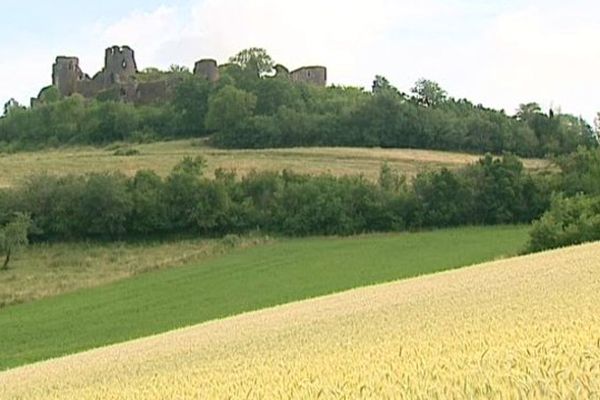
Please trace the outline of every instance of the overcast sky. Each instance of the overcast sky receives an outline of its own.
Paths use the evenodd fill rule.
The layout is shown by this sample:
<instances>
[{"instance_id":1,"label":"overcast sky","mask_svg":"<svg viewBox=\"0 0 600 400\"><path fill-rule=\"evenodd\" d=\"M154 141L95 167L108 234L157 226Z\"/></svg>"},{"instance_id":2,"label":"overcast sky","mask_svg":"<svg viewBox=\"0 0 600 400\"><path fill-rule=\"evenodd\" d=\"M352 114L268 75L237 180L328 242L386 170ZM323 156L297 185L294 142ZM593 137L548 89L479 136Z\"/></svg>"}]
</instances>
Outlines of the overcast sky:
<instances>
[{"instance_id":1,"label":"overcast sky","mask_svg":"<svg viewBox=\"0 0 600 400\"><path fill-rule=\"evenodd\" d=\"M78 55L83 70L91 76L101 68L106 46L127 44L134 48L139 68L153 66L165 68L174 63L192 67L194 61L203 58L215 58L221 62L245 47L265 47L276 61L292 68L312 64L327 65L330 83L368 87L376 74L382 74L403 91L408 91L416 80L423 77L437 81L452 95L513 113L520 103L537 101L545 108L551 107L586 118L590 123L600 107L600 2L595 0L414 0L373 0L365 1L343 0L183 0L175 1L153 0L54 1L0 0L0 102L13 97L26 104L42 87L51 83L51 66L56 55Z\"/></svg>"}]
</instances>

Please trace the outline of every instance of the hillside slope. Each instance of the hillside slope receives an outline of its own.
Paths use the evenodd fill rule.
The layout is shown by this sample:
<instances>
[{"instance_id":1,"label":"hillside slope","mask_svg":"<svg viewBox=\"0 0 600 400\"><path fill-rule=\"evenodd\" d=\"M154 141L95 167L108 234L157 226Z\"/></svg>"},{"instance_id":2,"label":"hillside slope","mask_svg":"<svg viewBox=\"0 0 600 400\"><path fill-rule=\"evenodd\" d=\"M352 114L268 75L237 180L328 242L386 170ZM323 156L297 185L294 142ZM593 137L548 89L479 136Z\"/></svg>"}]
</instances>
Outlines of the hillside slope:
<instances>
[{"instance_id":1,"label":"hillside slope","mask_svg":"<svg viewBox=\"0 0 600 400\"><path fill-rule=\"evenodd\" d=\"M146 336L250 311L370 285L461 267L515 254L524 246L527 236L527 226L506 226L451 229L407 234L367 235L345 238L312 238L293 240L281 240L275 243L232 251L228 254L185 266L148 273L110 284L7 308L0 310L0 370Z\"/></svg>"},{"instance_id":2,"label":"hillside slope","mask_svg":"<svg viewBox=\"0 0 600 400\"><path fill-rule=\"evenodd\" d=\"M222 150L209 147L200 142L189 140L133 145L112 146L104 149L91 147L73 148L17 153L8 155L0 154L0 187L9 187L23 181L32 174L48 172L61 175L89 172L120 171L128 175L133 175L140 169L150 169L165 177L184 156L203 156L207 161L210 174L219 167L228 170L236 170L239 174L244 175L253 170L260 171L278 171L288 169L298 173L315 174L330 173L337 176L364 174L369 179L377 179L382 164L386 162L408 176L413 176L423 170L434 170L442 168L456 169L477 161L482 156L460 153L411 149L345 148L305 148L250 150ZM523 163L527 169L534 171L546 170L553 167L549 161L538 159L524 159ZM115 152L119 150L135 149L140 153L127 156L116 156Z\"/></svg>"},{"instance_id":3,"label":"hillside slope","mask_svg":"<svg viewBox=\"0 0 600 400\"><path fill-rule=\"evenodd\" d=\"M600 290L600 242L546 253L484 264L480 266L384 285L371 287L240 316L6 372L0 375L0 398L47 399L51 398L106 399L149 398L465 398L597 398L600 392Z\"/></svg>"}]
</instances>

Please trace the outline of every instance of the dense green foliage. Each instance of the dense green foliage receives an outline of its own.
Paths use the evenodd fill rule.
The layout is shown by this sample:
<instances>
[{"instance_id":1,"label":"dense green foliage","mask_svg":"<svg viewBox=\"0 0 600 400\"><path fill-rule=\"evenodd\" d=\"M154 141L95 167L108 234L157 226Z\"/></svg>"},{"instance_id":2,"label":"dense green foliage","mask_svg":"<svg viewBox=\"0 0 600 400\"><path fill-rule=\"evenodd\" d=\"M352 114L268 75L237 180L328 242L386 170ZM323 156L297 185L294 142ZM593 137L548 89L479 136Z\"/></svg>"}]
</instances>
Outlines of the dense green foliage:
<instances>
[{"instance_id":1,"label":"dense green foliage","mask_svg":"<svg viewBox=\"0 0 600 400\"><path fill-rule=\"evenodd\" d=\"M235 252L202 264L146 274L114 284L0 310L0 340L1 345L0 370L49 358L145 336L232 315L367 285L400 279L469 265L517 253L526 242L527 227L495 227L491 228L468 228L411 234L366 236L346 239L312 239L292 240Z\"/></svg>"},{"instance_id":2,"label":"dense green foliage","mask_svg":"<svg viewBox=\"0 0 600 400\"><path fill-rule=\"evenodd\" d=\"M16 213L4 226L0 226L0 255L4 255L4 262L0 265L0 270L5 270L8 268L12 253L24 246L26 246L29 242L28 237L31 221L29 215L21 213Z\"/></svg>"},{"instance_id":3,"label":"dense green foliage","mask_svg":"<svg viewBox=\"0 0 600 400\"><path fill-rule=\"evenodd\" d=\"M560 196L553 200L551 208L539 220L534 223L528 248L531 252L600 240L600 197L591 197L578 195L574 197L567 198Z\"/></svg>"},{"instance_id":4,"label":"dense green foliage","mask_svg":"<svg viewBox=\"0 0 600 400\"><path fill-rule=\"evenodd\" d=\"M600 195L600 149L588 150L580 147L576 152L558 158L557 163L561 170L562 182L563 180L562 190L567 196L571 196L580 193L591 195Z\"/></svg>"},{"instance_id":5,"label":"dense green foliage","mask_svg":"<svg viewBox=\"0 0 600 400\"><path fill-rule=\"evenodd\" d=\"M105 95L86 100L77 95L62 100L55 88L49 88L42 95L42 104L30 109L24 109L13 102L6 103L4 117L0 118L0 146L13 150L70 144L98 144L121 140L135 141L212 135L214 144L228 148L256 148L302 146L378 146L382 147L438 149L500 154L509 152L523 156L540 156L564 154L574 151L578 146L596 146L597 139L591 126L581 119L573 116L551 112L544 114L536 103L523 104L514 117L461 99L451 98L436 82L420 79L407 95L393 87L385 77L376 76L371 91L350 87L320 87L294 82L284 74L273 75L273 62L263 49L248 49L231 58L231 63L221 68L221 80L214 85L175 65L170 71L146 70L139 74L138 81L166 80L173 87L171 99L152 105L136 106L115 101Z\"/></svg>"},{"instance_id":6,"label":"dense green foliage","mask_svg":"<svg viewBox=\"0 0 600 400\"><path fill-rule=\"evenodd\" d=\"M591 241L600 240L600 150L590 150L581 149L568 156L562 157L557 161L562 171L562 191L556 195L552 202L550 209L534 224L529 245L529 251L536 251L577 244Z\"/></svg>"},{"instance_id":7,"label":"dense green foliage","mask_svg":"<svg viewBox=\"0 0 600 400\"><path fill-rule=\"evenodd\" d=\"M412 230L427 227L446 227L464 225L517 223L529 222L546 211L550 198L547 179L527 174L517 157L507 155L499 160L488 156L459 172L444 170L419 174L411 184L388 167L383 166L378 184L361 177L308 176L291 173L252 173L238 180L235 174L219 170L214 179L203 176L204 160L185 158L164 180L151 171L139 171L132 179L117 173L94 173L81 176L34 176L21 186L0 191L0 215L21 212L32 215L36 238L54 240L92 238L116 240L128 237L186 232L205 235L220 235L246 232L258 229L265 232L295 236L318 235L347 235L359 233Z\"/></svg>"}]
</instances>

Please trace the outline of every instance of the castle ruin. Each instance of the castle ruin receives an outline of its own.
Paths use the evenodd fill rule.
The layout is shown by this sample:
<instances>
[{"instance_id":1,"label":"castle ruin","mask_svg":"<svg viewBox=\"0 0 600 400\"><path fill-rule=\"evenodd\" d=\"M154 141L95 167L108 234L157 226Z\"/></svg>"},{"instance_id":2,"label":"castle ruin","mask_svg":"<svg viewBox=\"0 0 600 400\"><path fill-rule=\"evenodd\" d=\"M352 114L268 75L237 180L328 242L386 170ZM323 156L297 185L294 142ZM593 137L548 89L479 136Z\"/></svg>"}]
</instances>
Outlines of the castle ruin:
<instances>
[{"instance_id":1,"label":"castle ruin","mask_svg":"<svg viewBox=\"0 0 600 400\"><path fill-rule=\"evenodd\" d=\"M58 56L52 68L52 84L64 98L78 93L86 98L97 98L118 100L140 104L147 104L165 101L171 97L177 78L170 77L148 81L138 81L138 71L134 51L128 46L114 46L106 49L103 69L92 77L84 73L79 66L79 59L75 57ZM284 77L292 81L322 86L327 86L327 68L319 66L302 67L291 72L281 65L277 65L275 69L277 77ZM219 65L215 59L202 59L194 64L193 74L214 83L220 80L222 69L226 65ZM37 98L32 99L32 106L41 102L44 89Z\"/></svg>"},{"instance_id":2,"label":"castle ruin","mask_svg":"<svg viewBox=\"0 0 600 400\"><path fill-rule=\"evenodd\" d=\"M301 82L308 83L320 86L326 86L327 80L327 69L322 66L310 66L308 67L303 67L293 71L290 74L290 78L295 82Z\"/></svg>"},{"instance_id":3,"label":"castle ruin","mask_svg":"<svg viewBox=\"0 0 600 400\"><path fill-rule=\"evenodd\" d=\"M220 73L218 65L216 60L210 59L204 59L195 63L195 65L193 73L206 79L211 82L217 82L220 78Z\"/></svg>"},{"instance_id":4,"label":"castle ruin","mask_svg":"<svg viewBox=\"0 0 600 400\"><path fill-rule=\"evenodd\" d=\"M53 67L52 78L53 84L63 96L69 96L77 92L77 84L84 79L84 75L79 66L79 59L75 57L70 57L58 56Z\"/></svg>"}]
</instances>

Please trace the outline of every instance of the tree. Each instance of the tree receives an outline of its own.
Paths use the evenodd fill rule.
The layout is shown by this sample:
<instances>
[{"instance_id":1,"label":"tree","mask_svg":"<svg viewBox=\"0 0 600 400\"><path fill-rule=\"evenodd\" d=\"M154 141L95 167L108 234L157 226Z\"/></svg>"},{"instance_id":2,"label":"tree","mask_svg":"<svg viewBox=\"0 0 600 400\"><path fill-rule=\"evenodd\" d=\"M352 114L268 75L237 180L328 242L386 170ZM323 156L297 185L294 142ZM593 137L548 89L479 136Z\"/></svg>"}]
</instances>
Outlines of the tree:
<instances>
[{"instance_id":1,"label":"tree","mask_svg":"<svg viewBox=\"0 0 600 400\"><path fill-rule=\"evenodd\" d=\"M8 115L12 112L18 109L24 109L16 99L12 98L11 97L4 105L4 116Z\"/></svg>"},{"instance_id":2,"label":"tree","mask_svg":"<svg viewBox=\"0 0 600 400\"><path fill-rule=\"evenodd\" d=\"M396 193L400 192L402 190L406 190L407 184L406 176L401 174L396 170L392 169L392 168L387 161L380 167L380 171L378 180L378 184L381 189L385 191Z\"/></svg>"},{"instance_id":3,"label":"tree","mask_svg":"<svg viewBox=\"0 0 600 400\"><path fill-rule=\"evenodd\" d=\"M229 59L230 62L239 66L244 70L261 77L272 73L274 69L274 63L272 59L268 54L264 48L250 48L241 51L236 55Z\"/></svg>"},{"instance_id":4,"label":"tree","mask_svg":"<svg viewBox=\"0 0 600 400\"><path fill-rule=\"evenodd\" d=\"M469 212L471 208L468 186L458 177L460 176L443 167L442 170L437 172L427 172L419 174L413 182L413 189L418 201L419 207L419 222L426 226L444 227L451 226L455 226L464 223L469 222Z\"/></svg>"},{"instance_id":5,"label":"tree","mask_svg":"<svg viewBox=\"0 0 600 400\"><path fill-rule=\"evenodd\" d=\"M54 103L58 102L61 98L61 96L60 92L56 86L52 85L47 87L43 89L42 90L39 95L39 98L43 103L48 104Z\"/></svg>"},{"instance_id":6,"label":"tree","mask_svg":"<svg viewBox=\"0 0 600 400\"><path fill-rule=\"evenodd\" d=\"M538 220L533 223L528 246L528 251L538 251L600 240L600 197L591 197L579 194L573 197L565 197L561 195L554 197L550 209Z\"/></svg>"},{"instance_id":7,"label":"tree","mask_svg":"<svg viewBox=\"0 0 600 400\"><path fill-rule=\"evenodd\" d=\"M201 157L194 158L186 157L175 166L165 181L164 192L164 200L166 203L168 227L171 231L183 231L188 230L195 226L195 212L201 196L202 174L205 167L205 160Z\"/></svg>"},{"instance_id":8,"label":"tree","mask_svg":"<svg viewBox=\"0 0 600 400\"><path fill-rule=\"evenodd\" d=\"M595 138L598 143L600 143L600 112L598 112L594 120L594 128Z\"/></svg>"},{"instance_id":9,"label":"tree","mask_svg":"<svg viewBox=\"0 0 600 400\"><path fill-rule=\"evenodd\" d=\"M136 173L135 177L128 181L128 190L130 190L133 207L128 222L129 225L128 230L135 233L142 234L150 234L166 230L168 223L168 211L163 198L165 190L163 180L155 172L148 170L141 170Z\"/></svg>"},{"instance_id":10,"label":"tree","mask_svg":"<svg viewBox=\"0 0 600 400\"><path fill-rule=\"evenodd\" d=\"M519 120L528 122L531 121L532 117L538 116L538 115L542 114L541 108L539 104L535 102L520 104L517 110L516 114L516 118Z\"/></svg>"},{"instance_id":11,"label":"tree","mask_svg":"<svg viewBox=\"0 0 600 400\"><path fill-rule=\"evenodd\" d=\"M394 147L398 145L406 145L406 143L399 143L400 135L397 133L401 131L400 123L406 120L401 117L402 113L402 98L397 94L390 90L382 90L360 105L352 114L351 132L353 140L349 145L360 145L390 147Z\"/></svg>"},{"instance_id":12,"label":"tree","mask_svg":"<svg viewBox=\"0 0 600 400\"><path fill-rule=\"evenodd\" d=\"M561 170L561 191L565 192L569 197L579 193L594 195L600 195L600 185L597 184L600 182L600 149L588 149L581 147L574 152L568 155L557 158L556 161Z\"/></svg>"},{"instance_id":13,"label":"tree","mask_svg":"<svg viewBox=\"0 0 600 400\"><path fill-rule=\"evenodd\" d=\"M230 85L223 88L210 98L205 122L207 130L224 134L234 134L242 126L246 124L248 119L252 116L256 106L257 100L256 96L243 90L234 87Z\"/></svg>"},{"instance_id":14,"label":"tree","mask_svg":"<svg viewBox=\"0 0 600 400\"><path fill-rule=\"evenodd\" d=\"M73 206L74 212L72 218L80 223L77 234L82 236L113 239L117 239L126 233L127 219L133 208L133 202L127 186L128 178L119 173L92 173L87 176L81 192L77 194L77 204Z\"/></svg>"},{"instance_id":15,"label":"tree","mask_svg":"<svg viewBox=\"0 0 600 400\"><path fill-rule=\"evenodd\" d=\"M211 90L211 84L208 80L200 78L196 76L191 75L183 79L175 87L173 102L175 108L179 113L177 129L179 134L187 135L202 136L206 135L204 122L208 109L208 101Z\"/></svg>"},{"instance_id":16,"label":"tree","mask_svg":"<svg viewBox=\"0 0 600 400\"><path fill-rule=\"evenodd\" d=\"M441 88L439 84L433 81L425 79L419 79L415 84L411 91L414 95L414 99L420 104L429 107L434 107L439 105L443 103L447 100L447 92Z\"/></svg>"},{"instance_id":17,"label":"tree","mask_svg":"<svg viewBox=\"0 0 600 400\"><path fill-rule=\"evenodd\" d=\"M28 244L28 232L32 223L30 216L28 214L20 213L16 213L13 219L4 226L0 228L0 252L6 257L0 270L4 270L8 269L9 262L13 253Z\"/></svg>"},{"instance_id":18,"label":"tree","mask_svg":"<svg viewBox=\"0 0 600 400\"><path fill-rule=\"evenodd\" d=\"M149 67L137 72L136 79L141 82L149 82L164 79L168 73L157 68L153 67Z\"/></svg>"},{"instance_id":19,"label":"tree","mask_svg":"<svg viewBox=\"0 0 600 400\"><path fill-rule=\"evenodd\" d=\"M188 67L175 64L172 64L169 69L169 72L176 74L190 74L190 71Z\"/></svg>"},{"instance_id":20,"label":"tree","mask_svg":"<svg viewBox=\"0 0 600 400\"><path fill-rule=\"evenodd\" d=\"M560 141L562 151L566 153L571 153L575 151L579 145L590 146L594 146L596 143L596 139L594 130L582 117L578 117L570 114L560 114L556 117L558 120L558 137Z\"/></svg>"},{"instance_id":21,"label":"tree","mask_svg":"<svg viewBox=\"0 0 600 400\"><path fill-rule=\"evenodd\" d=\"M386 91L392 91L397 94L399 94L399 92L394 86L390 84L389 80L385 77L380 75L376 75L372 84L372 90L373 94L377 94Z\"/></svg>"}]
</instances>

